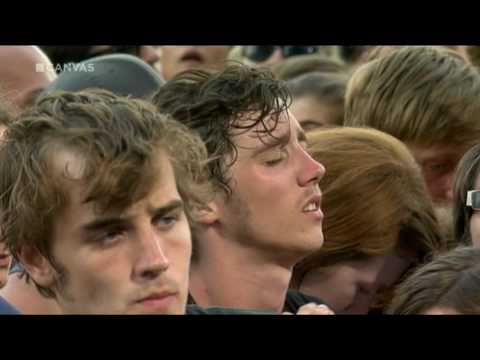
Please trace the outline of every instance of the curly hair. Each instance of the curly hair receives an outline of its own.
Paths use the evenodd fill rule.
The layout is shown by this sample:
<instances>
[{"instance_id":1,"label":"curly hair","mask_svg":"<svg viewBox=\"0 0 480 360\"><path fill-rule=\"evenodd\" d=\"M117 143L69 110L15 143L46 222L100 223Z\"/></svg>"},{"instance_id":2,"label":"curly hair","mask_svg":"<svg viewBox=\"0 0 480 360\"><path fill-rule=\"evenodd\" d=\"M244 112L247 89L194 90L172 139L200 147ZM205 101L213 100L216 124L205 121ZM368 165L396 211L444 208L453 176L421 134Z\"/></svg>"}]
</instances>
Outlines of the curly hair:
<instances>
[{"instance_id":1,"label":"curly hair","mask_svg":"<svg viewBox=\"0 0 480 360\"><path fill-rule=\"evenodd\" d=\"M17 261L22 246L30 246L48 259L54 268L60 268L53 258L51 232L55 219L65 206L68 198L64 179L72 178L67 167L60 169L55 164L55 155L64 149L80 156L84 166L79 180L86 186L85 202L91 202L100 211L121 211L146 196L160 175L157 167L152 166L160 151L165 152L171 160L179 192L185 202L187 216L191 217L191 210L197 207L203 207L210 199L211 192L205 167L208 160L205 146L199 137L184 126L164 115L158 114L153 106L140 100L124 98L102 90L91 90L74 93L64 92L54 93L40 100L37 106L19 116L6 131L5 140L0 149L0 210L2 217L0 224L0 234ZM52 290L36 286L44 296L54 296Z\"/></svg>"},{"instance_id":2,"label":"curly hair","mask_svg":"<svg viewBox=\"0 0 480 360\"><path fill-rule=\"evenodd\" d=\"M480 124L478 120L480 113L480 73L463 58L449 49L424 46L406 46L391 50L384 49L385 54L359 67L352 76L347 86L345 104L345 126L361 126L372 127L390 134L403 141L426 146L437 144L457 144L469 147L476 143L480 133Z\"/></svg>"},{"instance_id":3,"label":"curly hair","mask_svg":"<svg viewBox=\"0 0 480 360\"><path fill-rule=\"evenodd\" d=\"M189 70L178 74L164 85L153 97L153 102L161 113L165 113L198 132L205 143L209 154L212 158L209 169L214 185L224 190L227 194L231 193L227 172L229 167L237 160L237 149L233 138L237 135L251 130L261 123L265 132L273 136L272 132L277 126L279 116L287 110L291 103L291 96L286 86L283 82L276 80L270 71L257 69L235 64L227 67L224 71L216 73L202 70ZM273 125L266 122L267 118L274 120Z\"/></svg>"}]
</instances>

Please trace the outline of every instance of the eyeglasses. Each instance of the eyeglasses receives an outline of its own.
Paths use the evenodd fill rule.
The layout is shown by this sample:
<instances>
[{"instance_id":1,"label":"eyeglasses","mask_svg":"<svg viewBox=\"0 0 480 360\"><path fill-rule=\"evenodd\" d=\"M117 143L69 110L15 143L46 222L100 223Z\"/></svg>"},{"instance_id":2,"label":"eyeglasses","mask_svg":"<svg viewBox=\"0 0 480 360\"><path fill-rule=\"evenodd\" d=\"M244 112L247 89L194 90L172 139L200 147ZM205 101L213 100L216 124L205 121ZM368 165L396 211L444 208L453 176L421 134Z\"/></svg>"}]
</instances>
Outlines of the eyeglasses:
<instances>
[{"instance_id":1,"label":"eyeglasses","mask_svg":"<svg viewBox=\"0 0 480 360\"><path fill-rule=\"evenodd\" d=\"M271 57L276 50L280 49L284 58L287 58L293 56L310 54L314 53L318 51L319 46L243 46L243 52L244 56L251 60L255 62L261 62L266 60Z\"/></svg>"},{"instance_id":2,"label":"eyeglasses","mask_svg":"<svg viewBox=\"0 0 480 360\"><path fill-rule=\"evenodd\" d=\"M480 210L480 190L471 190L467 192L466 206L469 207L470 207L474 210Z\"/></svg>"}]
</instances>

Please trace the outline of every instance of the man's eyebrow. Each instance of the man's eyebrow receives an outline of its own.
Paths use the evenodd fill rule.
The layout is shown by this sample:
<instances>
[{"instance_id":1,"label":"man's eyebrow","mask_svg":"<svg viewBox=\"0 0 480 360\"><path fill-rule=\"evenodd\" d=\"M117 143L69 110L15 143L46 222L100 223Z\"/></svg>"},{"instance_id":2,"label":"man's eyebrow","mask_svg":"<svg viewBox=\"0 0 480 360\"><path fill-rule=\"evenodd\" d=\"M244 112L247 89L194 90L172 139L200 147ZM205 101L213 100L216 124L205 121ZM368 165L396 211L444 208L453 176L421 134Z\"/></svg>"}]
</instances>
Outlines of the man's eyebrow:
<instances>
[{"instance_id":1,"label":"man's eyebrow","mask_svg":"<svg viewBox=\"0 0 480 360\"><path fill-rule=\"evenodd\" d=\"M166 204L160 207L156 208L149 208L148 211L151 216L160 216L168 213L174 210L178 209L183 210L185 206L184 202L180 199L175 199L170 201Z\"/></svg>"},{"instance_id":2,"label":"man's eyebrow","mask_svg":"<svg viewBox=\"0 0 480 360\"><path fill-rule=\"evenodd\" d=\"M98 232L105 229L111 228L117 226L122 226L126 224L127 223L127 219L119 217L108 217L106 218L102 218L91 222L86 224L81 227L82 231L89 233L93 233Z\"/></svg>"},{"instance_id":3,"label":"man's eyebrow","mask_svg":"<svg viewBox=\"0 0 480 360\"><path fill-rule=\"evenodd\" d=\"M306 132L300 127L298 127L297 130L297 138L298 142L305 142L307 141Z\"/></svg>"},{"instance_id":4,"label":"man's eyebrow","mask_svg":"<svg viewBox=\"0 0 480 360\"><path fill-rule=\"evenodd\" d=\"M86 232L92 233L117 226L126 226L129 220L128 218L123 218L120 216L113 216L111 217L107 217L95 220L82 226L82 230ZM177 209L184 209L184 202L179 199L175 199L162 206L157 208L151 206L148 210L149 216L161 216L170 212Z\"/></svg>"},{"instance_id":5,"label":"man's eyebrow","mask_svg":"<svg viewBox=\"0 0 480 360\"><path fill-rule=\"evenodd\" d=\"M256 156L267 151L271 149L279 146L281 147L286 145L289 143L291 136L290 132L287 132L279 136L268 135L269 139L270 140L261 139L262 144L261 146L255 149L253 155Z\"/></svg>"}]
</instances>

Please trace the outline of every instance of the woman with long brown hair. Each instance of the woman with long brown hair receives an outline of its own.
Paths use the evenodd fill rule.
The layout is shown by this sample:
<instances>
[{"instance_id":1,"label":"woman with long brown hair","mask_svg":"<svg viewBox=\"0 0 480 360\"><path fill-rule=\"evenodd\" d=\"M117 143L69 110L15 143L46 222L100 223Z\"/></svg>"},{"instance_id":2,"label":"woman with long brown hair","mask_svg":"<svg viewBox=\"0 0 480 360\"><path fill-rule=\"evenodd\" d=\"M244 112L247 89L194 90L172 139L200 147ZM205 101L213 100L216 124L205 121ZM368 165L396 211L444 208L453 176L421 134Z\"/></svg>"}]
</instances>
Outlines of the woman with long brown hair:
<instances>
[{"instance_id":1,"label":"woman with long brown hair","mask_svg":"<svg viewBox=\"0 0 480 360\"><path fill-rule=\"evenodd\" d=\"M391 291L405 273L432 253L443 249L445 245L420 169L404 144L390 135L372 129L350 128L317 129L308 134L309 150L314 159L324 164L327 173L320 183L323 193L322 206L325 216L323 227L325 240L322 248L299 263L295 268L291 285L304 293L321 298L337 313L347 313L364 314L376 307L382 308L389 299Z\"/></svg>"}]
</instances>

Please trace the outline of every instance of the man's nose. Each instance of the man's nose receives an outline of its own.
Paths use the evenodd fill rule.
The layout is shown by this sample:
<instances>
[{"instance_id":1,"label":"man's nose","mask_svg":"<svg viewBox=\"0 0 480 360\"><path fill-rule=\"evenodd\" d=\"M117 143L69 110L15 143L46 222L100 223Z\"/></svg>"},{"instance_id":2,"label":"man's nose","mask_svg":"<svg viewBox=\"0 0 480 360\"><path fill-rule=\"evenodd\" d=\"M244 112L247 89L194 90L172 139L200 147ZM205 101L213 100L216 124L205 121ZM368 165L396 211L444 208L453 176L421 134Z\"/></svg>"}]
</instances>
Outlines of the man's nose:
<instances>
[{"instance_id":1,"label":"man's nose","mask_svg":"<svg viewBox=\"0 0 480 360\"><path fill-rule=\"evenodd\" d=\"M163 272L167 270L170 264L161 244L162 242L160 236L152 229L144 231L140 234L139 245L137 248L138 253L135 264L134 273L136 278L142 280L150 280L155 278Z\"/></svg>"},{"instance_id":2,"label":"man's nose","mask_svg":"<svg viewBox=\"0 0 480 360\"><path fill-rule=\"evenodd\" d=\"M154 47L150 45L145 45L147 46L142 46L140 50L140 58L153 67L160 59L159 55Z\"/></svg>"}]
</instances>

